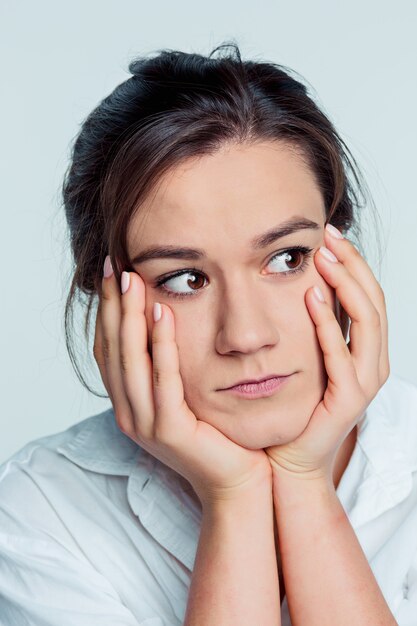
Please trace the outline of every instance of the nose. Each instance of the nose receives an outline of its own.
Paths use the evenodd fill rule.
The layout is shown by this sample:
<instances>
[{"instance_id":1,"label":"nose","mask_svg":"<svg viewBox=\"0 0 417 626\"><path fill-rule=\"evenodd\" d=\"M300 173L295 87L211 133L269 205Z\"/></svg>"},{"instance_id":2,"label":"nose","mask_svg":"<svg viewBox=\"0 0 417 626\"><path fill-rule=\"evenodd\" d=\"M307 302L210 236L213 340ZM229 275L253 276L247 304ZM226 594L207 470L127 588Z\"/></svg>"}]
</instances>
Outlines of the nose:
<instances>
[{"instance_id":1,"label":"nose","mask_svg":"<svg viewBox=\"0 0 417 626\"><path fill-rule=\"evenodd\" d=\"M256 292L251 284L242 285L242 280L238 290L234 284L233 289L225 289L218 310L218 329L216 337L216 349L219 354L240 353L254 353L263 348L276 345L279 340L279 332L274 314L265 297L265 292Z\"/></svg>"}]
</instances>

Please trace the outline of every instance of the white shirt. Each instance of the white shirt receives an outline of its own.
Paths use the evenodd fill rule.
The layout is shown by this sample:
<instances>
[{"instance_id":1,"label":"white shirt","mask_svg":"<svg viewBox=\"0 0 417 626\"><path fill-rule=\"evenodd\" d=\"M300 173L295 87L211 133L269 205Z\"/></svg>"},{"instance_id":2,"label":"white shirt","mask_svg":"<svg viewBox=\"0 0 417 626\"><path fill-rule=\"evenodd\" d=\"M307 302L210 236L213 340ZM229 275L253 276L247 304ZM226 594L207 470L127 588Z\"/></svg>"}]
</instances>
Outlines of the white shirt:
<instances>
[{"instance_id":1,"label":"white shirt","mask_svg":"<svg viewBox=\"0 0 417 626\"><path fill-rule=\"evenodd\" d=\"M201 523L201 506L188 481L145 451L118 429L112 408L88 418L59 433L40 438L27 444L0 466L0 625L9 626L181 626L184 618ZM356 446L337 489L338 496L348 516L386 600L400 626L417 626L417 386L392 373L369 406L359 428ZM290 626L286 598L282 606L282 625Z\"/></svg>"}]
</instances>

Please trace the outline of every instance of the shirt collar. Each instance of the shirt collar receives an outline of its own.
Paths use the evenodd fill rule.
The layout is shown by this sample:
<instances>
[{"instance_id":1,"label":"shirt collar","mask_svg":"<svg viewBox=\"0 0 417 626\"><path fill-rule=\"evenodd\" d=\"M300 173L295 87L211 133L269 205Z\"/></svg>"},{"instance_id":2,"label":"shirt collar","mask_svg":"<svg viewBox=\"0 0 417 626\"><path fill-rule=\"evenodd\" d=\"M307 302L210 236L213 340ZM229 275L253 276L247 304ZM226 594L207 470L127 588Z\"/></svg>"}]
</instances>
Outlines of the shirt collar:
<instances>
[{"instance_id":1,"label":"shirt collar","mask_svg":"<svg viewBox=\"0 0 417 626\"><path fill-rule=\"evenodd\" d=\"M194 562L201 518L201 505L189 482L138 445L118 428L112 407L104 412L86 419L70 428L72 436L57 448L59 452L84 469L100 473L128 477L127 492L129 503L133 511L155 539L191 570ZM396 423L399 409L398 378L391 373L388 379L372 401L358 424L357 442L350 460L337 488L337 493L348 514L353 527L366 523L406 498L412 489L412 472L417 470L417 466L407 456L402 444L401 432Z\"/></svg>"},{"instance_id":2,"label":"shirt collar","mask_svg":"<svg viewBox=\"0 0 417 626\"><path fill-rule=\"evenodd\" d=\"M86 419L67 430L68 440L58 446L57 451L79 466L87 470L108 475L128 476L127 493L129 505L142 524L154 538L191 571L193 567L198 541L202 511L200 502L189 482L183 477L151 455L120 430L115 420L114 412L111 408L104 412Z\"/></svg>"},{"instance_id":3,"label":"shirt collar","mask_svg":"<svg viewBox=\"0 0 417 626\"><path fill-rule=\"evenodd\" d=\"M58 446L57 451L61 453L74 463L85 469L99 473L123 476L128 476L135 462L136 457L142 449L130 438L119 429L115 420L113 409L111 408L102 413L92 416L70 427L66 432L68 439Z\"/></svg>"}]
</instances>

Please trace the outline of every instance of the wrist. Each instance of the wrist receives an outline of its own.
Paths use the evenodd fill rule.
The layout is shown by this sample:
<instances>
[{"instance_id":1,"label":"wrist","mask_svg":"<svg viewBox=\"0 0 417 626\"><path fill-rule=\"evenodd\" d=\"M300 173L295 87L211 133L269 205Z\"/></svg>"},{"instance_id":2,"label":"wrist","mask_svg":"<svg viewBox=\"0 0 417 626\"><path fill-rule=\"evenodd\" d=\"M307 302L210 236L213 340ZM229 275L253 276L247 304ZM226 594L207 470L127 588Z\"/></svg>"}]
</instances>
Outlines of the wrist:
<instances>
[{"instance_id":1,"label":"wrist","mask_svg":"<svg viewBox=\"0 0 417 626\"><path fill-rule=\"evenodd\" d=\"M282 469L273 469L273 495L274 505L281 508L291 506L306 508L314 508L318 506L325 506L332 503L338 499L333 481L330 473L319 471L300 473L295 473Z\"/></svg>"},{"instance_id":2,"label":"wrist","mask_svg":"<svg viewBox=\"0 0 417 626\"><path fill-rule=\"evenodd\" d=\"M292 482L296 485L303 483L318 485L327 485L330 489L334 487L332 473L333 475L331 467L309 468L302 468L298 467L294 468L283 465L273 461L271 464L273 484L279 481L285 481Z\"/></svg>"},{"instance_id":3,"label":"wrist","mask_svg":"<svg viewBox=\"0 0 417 626\"><path fill-rule=\"evenodd\" d=\"M205 494L205 496L201 501L203 514L217 515L225 513L233 515L235 511L238 515L249 514L254 511L273 506L273 485L272 478L254 486L246 485L234 490L225 490L211 494Z\"/></svg>"}]
</instances>

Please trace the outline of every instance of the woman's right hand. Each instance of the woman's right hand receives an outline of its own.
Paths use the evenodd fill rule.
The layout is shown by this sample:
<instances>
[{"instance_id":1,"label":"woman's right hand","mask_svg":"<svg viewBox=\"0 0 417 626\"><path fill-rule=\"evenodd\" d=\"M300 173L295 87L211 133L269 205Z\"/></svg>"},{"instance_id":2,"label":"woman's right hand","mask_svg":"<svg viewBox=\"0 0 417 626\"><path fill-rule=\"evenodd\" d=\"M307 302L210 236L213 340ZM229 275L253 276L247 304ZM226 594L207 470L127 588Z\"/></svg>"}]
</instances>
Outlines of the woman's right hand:
<instances>
[{"instance_id":1,"label":"woman's right hand","mask_svg":"<svg viewBox=\"0 0 417 626\"><path fill-rule=\"evenodd\" d=\"M161 303L162 318L153 324L151 334L152 356L148 352L147 320L145 314L145 285L138 273L124 273L130 277L130 284L126 292L122 294L114 274L102 279L102 295L98 306L93 353L112 404L117 424L121 431L154 456L180 474L189 481L203 505L234 498L243 494L247 490L270 485L272 490L272 469L264 450L249 450L233 442L214 427L198 418L190 409L185 400L182 380L179 369L179 355L175 337L175 322L172 309Z\"/></svg>"}]
</instances>

